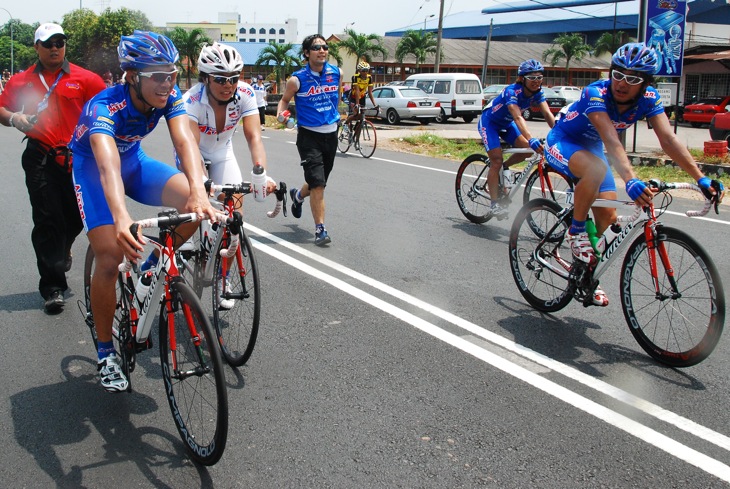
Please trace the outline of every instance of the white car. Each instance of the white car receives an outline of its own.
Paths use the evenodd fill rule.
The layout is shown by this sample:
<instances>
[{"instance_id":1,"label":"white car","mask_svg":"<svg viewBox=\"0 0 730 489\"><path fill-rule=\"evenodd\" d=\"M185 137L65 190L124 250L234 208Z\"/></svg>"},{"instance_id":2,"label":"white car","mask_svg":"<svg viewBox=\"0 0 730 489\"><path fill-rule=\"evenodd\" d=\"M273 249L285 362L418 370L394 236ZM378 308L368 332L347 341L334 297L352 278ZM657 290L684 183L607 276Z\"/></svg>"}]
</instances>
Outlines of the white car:
<instances>
[{"instance_id":1,"label":"white car","mask_svg":"<svg viewBox=\"0 0 730 489\"><path fill-rule=\"evenodd\" d=\"M572 103L580 98L582 90L580 88L572 86L553 86L552 89L554 91L559 95L565 98L568 104Z\"/></svg>"},{"instance_id":2,"label":"white car","mask_svg":"<svg viewBox=\"0 0 730 489\"><path fill-rule=\"evenodd\" d=\"M408 86L387 85L373 89L373 96L380 109L377 117L383 118L390 124L397 124L402 119L416 119L424 125L433 121L441 112L441 107L438 99L430 96L419 88ZM373 108L372 103L368 97L366 101L366 108Z\"/></svg>"}]
</instances>

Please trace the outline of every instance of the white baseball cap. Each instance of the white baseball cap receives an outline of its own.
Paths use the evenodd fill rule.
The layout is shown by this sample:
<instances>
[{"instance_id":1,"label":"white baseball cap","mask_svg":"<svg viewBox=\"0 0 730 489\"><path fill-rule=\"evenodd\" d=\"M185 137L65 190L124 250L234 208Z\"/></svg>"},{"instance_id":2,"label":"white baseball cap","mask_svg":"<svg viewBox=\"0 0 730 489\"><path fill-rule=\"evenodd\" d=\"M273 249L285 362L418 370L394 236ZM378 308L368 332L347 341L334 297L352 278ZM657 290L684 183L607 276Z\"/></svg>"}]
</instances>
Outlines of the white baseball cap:
<instances>
[{"instance_id":1,"label":"white baseball cap","mask_svg":"<svg viewBox=\"0 0 730 489\"><path fill-rule=\"evenodd\" d=\"M57 24L53 23L44 23L39 26L35 32L35 39L34 43L40 41L46 41L50 38L55 35L61 35L65 38L67 38L61 26Z\"/></svg>"}]
</instances>

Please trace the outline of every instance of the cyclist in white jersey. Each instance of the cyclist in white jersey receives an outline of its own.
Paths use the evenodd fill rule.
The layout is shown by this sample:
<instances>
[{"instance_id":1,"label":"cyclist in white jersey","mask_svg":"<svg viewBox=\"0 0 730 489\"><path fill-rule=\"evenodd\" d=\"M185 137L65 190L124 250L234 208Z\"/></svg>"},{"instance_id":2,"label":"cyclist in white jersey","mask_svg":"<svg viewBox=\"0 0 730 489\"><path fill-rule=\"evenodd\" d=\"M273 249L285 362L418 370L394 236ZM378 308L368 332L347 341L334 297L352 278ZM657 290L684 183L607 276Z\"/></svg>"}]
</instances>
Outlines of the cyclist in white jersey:
<instances>
[{"instance_id":1,"label":"cyclist in white jersey","mask_svg":"<svg viewBox=\"0 0 730 489\"><path fill-rule=\"evenodd\" d=\"M241 80L243 61L239 53L232 47L214 42L212 46L204 46L199 56L198 67L200 74L198 83L185 93L183 97L191 128L203 158L210 161L209 177L217 184L239 183L243 181L242 173L233 151L232 139L240 120L253 162L266 167L267 159L262 140L258 108L254 91L251 86ZM274 182L270 181L268 186L270 191L277 189Z\"/></svg>"}]
</instances>

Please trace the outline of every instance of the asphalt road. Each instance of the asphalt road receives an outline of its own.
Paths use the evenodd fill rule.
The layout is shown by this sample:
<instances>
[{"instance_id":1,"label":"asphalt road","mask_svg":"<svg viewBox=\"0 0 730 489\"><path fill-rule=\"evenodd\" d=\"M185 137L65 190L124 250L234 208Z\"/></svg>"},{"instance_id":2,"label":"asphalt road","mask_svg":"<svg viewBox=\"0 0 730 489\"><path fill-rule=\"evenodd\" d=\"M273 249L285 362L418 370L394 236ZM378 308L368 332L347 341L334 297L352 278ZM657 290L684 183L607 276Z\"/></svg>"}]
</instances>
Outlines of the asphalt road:
<instances>
[{"instance_id":1,"label":"asphalt road","mask_svg":"<svg viewBox=\"0 0 730 489\"><path fill-rule=\"evenodd\" d=\"M262 274L263 306L261 333L252 358L241 370L227 369L231 420L227 450L217 466L201 469L187 460L164 398L156 350L140 355L133 394L107 395L96 383L93 345L74 301L81 298L82 262L87 238L79 237L69 278L72 288L67 309L57 317L44 315L30 243L30 213L20 165L19 133L0 128L5 233L0 233L0 323L4 336L0 365L0 444L5 447L0 467L0 487L251 487L413 487L576 488L599 487L726 487L730 479L730 429L727 414L730 368L727 334L709 360L689 369L673 370L657 365L635 343L623 319L618 294L618 265L602 281L612 303L604 310L572 304L551 316L531 310L516 290L507 265L507 241L511 220L474 226L461 216L452 193L456 163L378 150L370 161L351 155L339 156L327 190L327 226L334 241L327 249L313 246L313 222L306 208L302 219L264 217L271 204L246 201L245 216ZM715 259L728 288L730 267L726 258L730 219L725 214L701 221L667 213L662 220L697 237ZM296 187L303 180L292 132L265 131L270 176ZM171 149L164 124L143 142L151 155L170 161ZM249 168L242 135L236 135L236 151L244 168ZM671 209L679 213L697 203L676 199ZM134 205L133 215L143 219L157 210Z\"/></svg>"}]
</instances>

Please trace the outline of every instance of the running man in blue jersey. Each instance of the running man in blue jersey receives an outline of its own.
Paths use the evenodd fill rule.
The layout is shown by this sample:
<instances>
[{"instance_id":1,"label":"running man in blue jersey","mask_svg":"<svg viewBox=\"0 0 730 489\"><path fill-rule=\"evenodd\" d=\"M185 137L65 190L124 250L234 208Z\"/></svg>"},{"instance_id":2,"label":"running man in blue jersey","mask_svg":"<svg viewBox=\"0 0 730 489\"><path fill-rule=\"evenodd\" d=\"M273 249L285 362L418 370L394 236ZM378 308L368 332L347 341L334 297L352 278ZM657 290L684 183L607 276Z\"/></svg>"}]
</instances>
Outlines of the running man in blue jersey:
<instances>
[{"instance_id":1,"label":"running man in blue jersey","mask_svg":"<svg viewBox=\"0 0 730 489\"><path fill-rule=\"evenodd\" d=\"M120 392L127 389L129 383L120 369L112 341L112 324L116 301L115 285L118 265L125 254L130 260L138 260L142 250L137 236L133 236L129 229L133 221L126 208L125 195L147 205L175 207L182 212L193 212L215 219L215 211L210 205L203 185L201 155L190 129L184 103L176 83L178 51L167 37L152 32L136 31L130 36L122 36L118 51L121 67L125 72L125 84L107 88L89 101L85 106L75 131L71 146L74 153L74 178L77 201L90 244L95 254L95 270L92 278L91 303L98 339L98 368L102 385L108 392ZM154 129L164 115L183 172L146 156L139 142ZM183 242L195 231L195 224L178 227Z\"/></svg>"},{"instance_id":2,"label":"running man in blue jersey","mask_svg":"<svg viewBox=\"0 0 730 489\"><path fill-rule=\"evenodd\" d=\"M589 209L596 198L618 199L615 181L609 166L613 166L626 184L626 192L637 205L648 205L653 197L651 190L637 178L618 135L645 117L652 127L665 153L695 180L708 198L722 199L724 187L722 183L704 176L685 147L676 137L665 114L658 92L651 85L659 64L656 52L642 43L628 43L617 50L612 59L609 79L597 81L584 89L581 98L569 106L564 116L560 118L547 137L546 161L555 169L574 178L580 179L575 188L573 221L568 234L568 238L574 258L592 266L598 262L588 237L585 225ZM616 208L594 208L593 212L598 236L617 219ZM604 306L609 302L602 290L596 289L593 300L594 304Z\"/></svg>"},{"instance_id":3,"label":"running man in blue jersey","mask_svg":"<svg viewBox=\"0 0 730 489\"><path fill-rule=\"evenodd\" d=\"M529 147L536 151L542 152L542 145L538 139L532 137L522 114L523 110L530 107L539 107L541 113L550 127L554 127L555 121L541 89L544 69L542 63L530 58L519 65L517 82L506 87L483 111L477 127L490 160L490 166L487 178L487 182L490 196L498 196L499 175L502 167L508 167L527 158L528 154L514 154L504 163L500 140L500 136L513 147L525 148ZM492 215L499 220L509 217L507 209L500 205L497 198L493 198L491 202Z\"/></svg>"},{"instance_id":4,"label":"running man in blue jersey","mask_svg":"<svg viewBox=\"0 0 730 489\"><path fill-rule=\"evenodd\" d=\"M296 71L288 81L277 109L277 117L287 110L290 101L294 96L298 123L297 146L304 171L305 182L300 189L291 188L292 214L296 219L301 217L303 200L309 195L311 211L315 222L315 245L322 246L330 243L331 239L324 225L325 211L324 190L333 167L337 149L337 132L340 115L338 110L339 96L341 92L341 69L326 62L329 48L321 33L306 37L302 44L302 52L308 63L300 70Z\"/></svg>"}]
</instances>

